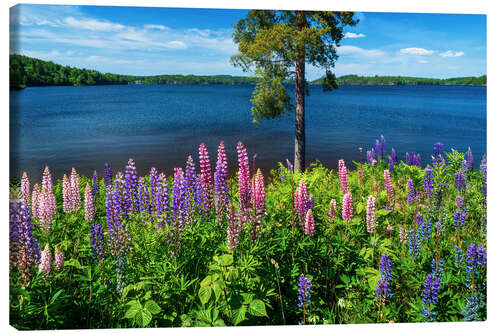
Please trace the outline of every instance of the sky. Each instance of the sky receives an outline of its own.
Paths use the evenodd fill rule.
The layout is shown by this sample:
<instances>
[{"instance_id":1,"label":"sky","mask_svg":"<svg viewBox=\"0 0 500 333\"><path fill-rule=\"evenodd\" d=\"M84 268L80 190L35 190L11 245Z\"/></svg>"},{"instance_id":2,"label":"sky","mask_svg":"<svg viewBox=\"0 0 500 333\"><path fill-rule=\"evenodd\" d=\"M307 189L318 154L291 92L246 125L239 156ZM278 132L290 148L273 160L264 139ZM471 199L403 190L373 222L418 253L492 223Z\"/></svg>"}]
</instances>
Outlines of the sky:
<instances>
[{"instance_id":1,"label":"sky","mask_svg":"<svg viewBox=\"0 0 500 333\"><path fill-rule=\"evenodd\" d=\"M10 52L51 61L60 64L112 73L138 75L181 74L211 75L215 74L250 75L230 64L229 57L239 52L232 40L233 25L247 14L247 10L174 8L42 5L18 5L10 8ZM337 49L339 57L334 71L337 76L349 74L366 75L394 75L443 78L466 76L477 76L486 74L486 15L456 14L430 14L357 12L356 17L360 20L356 26L344 28L345 35ZM308 80L316 79L324 74L321 70L308 65L306 71Z\"/></svg>"}]
</instances>

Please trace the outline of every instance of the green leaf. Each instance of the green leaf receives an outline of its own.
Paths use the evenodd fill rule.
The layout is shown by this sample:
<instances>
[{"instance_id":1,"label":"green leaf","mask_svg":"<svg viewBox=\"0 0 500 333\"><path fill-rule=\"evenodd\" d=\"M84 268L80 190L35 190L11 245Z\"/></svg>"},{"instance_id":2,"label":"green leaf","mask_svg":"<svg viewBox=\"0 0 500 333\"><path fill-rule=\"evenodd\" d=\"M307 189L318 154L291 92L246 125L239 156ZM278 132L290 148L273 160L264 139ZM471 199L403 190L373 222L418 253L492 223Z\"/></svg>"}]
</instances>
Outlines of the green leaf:
<instances>
[{"instance_id":1,"label":"green leaf","mask_svg":"<svg viewBox=\"0 0 500 333\"><path fill-rule=\"evenodd\" d=\"M149 300L145 303L144 308L146 309L154 315L155 314L157 314L161 312L161 309L159 305L153 300Z\"/></svg>"},{"instance_id":2,"label":"green leaf","mask_svg":"<svg viewBox=\"0 0 500 333\"><path fill-rule=\"evenodd\" d=\"M223 319L220 318L216 320L213 324L214 326L219 327L226 326L226 325L223 320Z\"/></svg>"},{"instance_id":3,"label":"green leaf","mask_svg":"<svg viewBox=\"0 0 500 333\"><path fill-rule=\"evenodd\" d=\"M149 324L152 319L152 315L148 310L144 309L142 310L137 312L135 318L136 323L141 327L145 327Z\"/></svg>"},{"instance_id":4,"label":"green leaf","mask_svg":"<svg viewBox=\"0 0 500 333\"><path fill-rule=\"evenodd\" d=\"M66 261L65 260L64 266L72 266L81 270L82 266L77 259L76 259L73 258Z\"/></svg>"},{"instance_id":5,"label":"green leaf","mask_svg":"<svg viewBox=\"0 0 500 333\"><path fill-rule=\"evenodd\" d=\"M255 295L250 293L241 293L241 295L243 298L243 304L249 304L253 299Z\"/></svg>"},{"instance_id":6,"label":"green leaf","mask_svg":"<svg viewBox=\"0 0 500 333\"><path fill-rule=\"evenodd\" d=\"M209 275L207 276L201 281L200 285L203 286L207 286L211 284L212 282L212 277L213 276Z\"/></svg>"},{"instance_id":7,"label":"green leaf","mask_svg":"<svg viewBox=\"0 0 500 333\"><path fill-rule=\"evenodd\" d=\"M248 311L251 314L257 316L266 316L267 318L267 313L265 307L265 305L263 301L259 299L255 299L250 302L250 303Z\"/></svg>"},{"instance_id":8,"label":"green leaf","mask_svg":"<svg viewBox=\"0 0 500 333\"><path fill-rule=\"evenodd\" d=\"M238 309L232 311L232 321L234 325L237 325L247 318L246 317L245 315L247 310L247 306L245 305L244 305Z\"/></svg>"},{"instance_id":9,"label":"green leaf","mask_svg":"<svg viewBox=\"0 0 500 333\"><path fill-rule=\"evenodd\" d=\"M216 303L218 301L223 291L219 285L218 283L214 283L213 285L212 283L212 289L214 293Z\"/></svg>"},{"instance_id":10,"label":"green leaf","mask_svg":"<svg viewBox=\"0 0 500 333\"><path fill-rule=\"evenodd\" d=\"M233 262L233 256L229 254L225 254L219 258L219 264L223 266L230 266Z\"/></svg>"},{"instance_id":11,"label":"green leaf","mask_svg":"<svg viewBox=\"0 0 500 333\"><path fill-rule=\"evenodd\" d=\"M340 279L345 285L349 285L350 281L350 279L347 275L343 274L340 275Z\"/></svg>"},{"instance_id":12,"label":"green leaf","mask_svg":"<svg viewBox=\"0 0 500 333\"><path fill-rule=\"evenodd\" d=\"M135 300L131 300L133 301L129 301L126 305L130 306L125 314L124 318L126 318L130 319L134 318L139 311L142 311L142 306L139 301Z\"/></svg>"},{"instance_id":13,"label":"green leaf","mask_svg":"<svg viewBox=\"0 0 500 333\"><path fill-rule=\"evenodd\" d=\"M212 290L210 286L202 286L199 291L198 294L199 297L201 302L203 305L207 303L209 300L211 296Z\"/></svg>"}]
</instances>

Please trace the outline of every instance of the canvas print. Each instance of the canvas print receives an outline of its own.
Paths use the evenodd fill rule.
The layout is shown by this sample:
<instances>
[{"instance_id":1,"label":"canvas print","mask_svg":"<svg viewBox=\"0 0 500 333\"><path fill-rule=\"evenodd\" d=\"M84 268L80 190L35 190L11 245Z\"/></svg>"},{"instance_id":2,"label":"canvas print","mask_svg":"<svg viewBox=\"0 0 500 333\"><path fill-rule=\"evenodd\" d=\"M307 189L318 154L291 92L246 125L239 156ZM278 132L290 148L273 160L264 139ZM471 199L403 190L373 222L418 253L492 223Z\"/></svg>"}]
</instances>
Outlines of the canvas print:
<instances>
[{"instance_id":1,"label":"canvas print","mask_svg":"<svg viewBox=\"0 0 500 333\"><path fill-rule=\"evenodd\" d=\"M376 324L477 321L486 321L487 297L486 15L335 11L333 3L330 11L234 9L19 4L10 8L10 74L9 323L19 330L155 327Z\"/></svg>"}]
</instances>

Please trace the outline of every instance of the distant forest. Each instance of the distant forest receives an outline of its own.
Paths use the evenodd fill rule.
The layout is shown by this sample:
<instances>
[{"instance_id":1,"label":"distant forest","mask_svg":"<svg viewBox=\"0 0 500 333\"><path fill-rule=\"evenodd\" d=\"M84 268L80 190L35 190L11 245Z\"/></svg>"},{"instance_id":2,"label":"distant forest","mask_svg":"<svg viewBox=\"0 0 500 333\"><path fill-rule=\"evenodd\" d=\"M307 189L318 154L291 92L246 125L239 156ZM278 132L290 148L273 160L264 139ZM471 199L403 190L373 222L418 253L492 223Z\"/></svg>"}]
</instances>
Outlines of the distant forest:
<instances>
[{"instance_id":1,"label":"distant forest","mask_svg":"<svg viewBox=\"0 0 500 333\"><path fill-rule=\"evenodd\" d=\"M145 76L122 75L109 73L102 73L95 70L83 69L59 65L52 62L15 54L10 56L10 89L20 89L31 86L75 86L121 84L251 84L255 83L255 78L242 76L220 75L201 76L197 75L167 75ZM337 78L337 83L356 85L364 84L369 85L486 85L486 75L478 77L464 77L444 79L421 78L398 76L368 76L346 75ZM309 82L312 84L321 84L323 78Z\"/></svg>"},{"instance_id":2,"label":"distant forest","mask_svg":"<svg viewBox=\"0 0 500 333\"><path fill-rule=\"evenodd\" d=\"M358 85L486 85L487 78L486 75L478 77L462 77L443 79L425 78L398 76L368 76L346 75L337 78L337 84ZM321 84L323 79L321 78L310 82L313 84Z\"/></svg>"}]
</instances>

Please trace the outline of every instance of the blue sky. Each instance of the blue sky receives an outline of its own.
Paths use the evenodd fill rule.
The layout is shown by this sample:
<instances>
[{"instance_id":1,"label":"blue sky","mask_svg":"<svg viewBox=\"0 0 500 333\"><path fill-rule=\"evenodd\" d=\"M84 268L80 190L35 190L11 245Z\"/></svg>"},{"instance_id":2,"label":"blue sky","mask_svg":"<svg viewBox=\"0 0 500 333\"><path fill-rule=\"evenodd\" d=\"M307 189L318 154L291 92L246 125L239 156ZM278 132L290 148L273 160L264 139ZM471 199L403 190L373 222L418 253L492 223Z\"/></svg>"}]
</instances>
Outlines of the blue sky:
<instances>
[{"instance_id":1,"label":"blue sky","mask_svg":"<svg viewBox=\"0 0 500 333\"><path fill-rule=\"evenodd\" d=\"M140 75L171 74L220 74L243 75L242 71L229 63L229 57L238 51L232 40L232 26L248 12L244 10L122 7L39 5L18 5L10 9L10 52L53 61L60 64L114 73ZM476 76L486 74L486 15L385 13L361 12L356 15L361 20L357 26L344 29L346 34L338 49L339 59L334 70L338 76L347 74L370 75L399 75L442 78L464 76ZM307 79L314 79L322 75L321 70L308 66Z\"/></svg>"}]
</instances>

